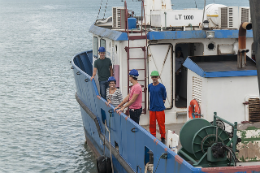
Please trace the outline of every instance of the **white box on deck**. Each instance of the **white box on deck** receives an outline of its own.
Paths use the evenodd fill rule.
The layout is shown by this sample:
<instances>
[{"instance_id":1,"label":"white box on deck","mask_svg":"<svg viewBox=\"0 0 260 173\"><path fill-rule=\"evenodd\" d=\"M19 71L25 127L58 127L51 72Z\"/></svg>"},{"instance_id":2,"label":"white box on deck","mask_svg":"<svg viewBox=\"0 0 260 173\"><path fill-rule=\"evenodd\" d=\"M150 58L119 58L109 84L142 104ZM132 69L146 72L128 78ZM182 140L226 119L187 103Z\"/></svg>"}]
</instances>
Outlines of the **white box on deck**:
<instances>
[{"instance_id":1,"label":"white box on deck","mask_svg":"<svg viewBox=\"0 0 260 173\"><path fill-rule=\"evenodd\" d=\"M200 23L202 23L203 10L195 9L187 9L185 10L165 10L155 11L151 11L151 26L154 27L172 27L191 26L199 26Z\"/></svg>"}]
</instances>

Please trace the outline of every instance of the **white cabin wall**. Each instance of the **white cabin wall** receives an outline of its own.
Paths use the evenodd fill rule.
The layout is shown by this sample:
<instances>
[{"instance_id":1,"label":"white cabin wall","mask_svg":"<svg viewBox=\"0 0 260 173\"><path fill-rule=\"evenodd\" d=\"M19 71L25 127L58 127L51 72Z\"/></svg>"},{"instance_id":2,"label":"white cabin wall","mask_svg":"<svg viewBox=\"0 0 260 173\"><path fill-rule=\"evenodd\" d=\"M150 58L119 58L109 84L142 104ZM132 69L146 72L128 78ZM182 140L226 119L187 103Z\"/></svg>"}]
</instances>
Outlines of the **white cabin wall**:
<instances>
[{"instance_id":1,"label":"white cabin wall","mask_svg":"<svg viewBox=\"0 0 260 173\"><path fill-rule=\"evenodd\" d=\"M192 71L188 69L187 84L187 104L189 107L191 100L195 99L198 101L200 108L202 112L200 113L202 114L204 119L208 119L207 114L204 114L205 110L207 110L207 95L208 93L206 92L208 87L207 78L204 78L198 75ZM198 84L196 84L196 89L193 89L193 78L197 79L196 83L198 83L198 80L201 81L200 84L201 87L198 87ZM189 120L188 109L187 111L187 120ZM194 92L195 91L197 92Z\"/></svg>"},{"instance_id":2,"label":"white cabin wall","mask_svg":"<svg viewBox=\"0 0 260 173\"><path fill-rule=\"evenodd\" d=\"M207 120L212 121L213 119L213 113L217 111L217 115L233 123L236 122L240 123L242 121L246 121L247 118L245 114L245 107L246 107L243 103L249 95L258 95L258 91L257 76L246 76L244 77L234 77L212 78L208 78L208 82L207 99L207 108L206 112L204 113L208 115ZM230 109L234 107L236 109Z\"/></svg>"},{"instance_id":3,"label":"white cabin wall","mask_svg":"<svg viewBox=\"0 0 260 173\"><path fill-rule=\"evenodd\" d=\"M127 42L125 41L120 41L118 45L117 43L117 49L119 58L120 72L120 87L123 97L123 98L127 96L128 92L127 91L127 68L126 64L127 60L126 52L125 52L124 48L127 44Z\"/></svg>"},{"instance_id":4,"label":"white cabin wall","mask_svg":"<svg viewBox=\"0 0 260 173\"><path fill-rule=\"evenodd\" d=\"M248 98L254 96L259 96L258 92L257 77L255 76L247 76L243 77L239 76L235 77L230 77L208 78L204 78L198 75L190 70L188 70L188 81L187 96L187 100L188 106L192 99L196 98L197 101L201 101L199 104L203 118L209 121L213 121L214 112L217 112L217 115L232 123L236 122L240 123L242 121L248 121L248 115L247 106L243 104ZM192 78L195 77L201 80L201 96L199 100L196 96L194 98L194 94L192 91ZM187 114L187 120L190 118ZM236 109L230 109L234 107Z\"/></svg>"}]
</instances>

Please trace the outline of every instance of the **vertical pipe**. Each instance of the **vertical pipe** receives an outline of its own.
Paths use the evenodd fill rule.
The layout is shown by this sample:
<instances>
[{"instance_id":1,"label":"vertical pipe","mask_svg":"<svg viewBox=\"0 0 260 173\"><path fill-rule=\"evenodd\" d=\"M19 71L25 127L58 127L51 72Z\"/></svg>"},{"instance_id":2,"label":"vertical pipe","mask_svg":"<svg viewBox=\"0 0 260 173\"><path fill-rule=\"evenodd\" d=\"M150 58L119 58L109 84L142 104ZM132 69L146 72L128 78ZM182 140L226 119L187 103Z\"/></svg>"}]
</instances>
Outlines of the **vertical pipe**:
<instances>
[{"instance_id":1,"label":"vertical pipe","mask_svg":"<svg viewBox=\"0 0 260 173\"><path fill-rule=\"evenodd\" d=\"M257 68L258 80L259 90L260 88L260 32L259 34L260 26L260 5L259 0L250 0L250 4L251 20L253 27L253 34L255 47L256 51L255 49L256 64Z\"/></svg>"},{"instance_id":2,"label":"vertical pipe","mask_svg":"<svg viewBox=\"0 0 260 173\"><path fill-rule=\"evenodd\" d=\"M165 16L165 29L166 31L167 23L167 12L164 12Z\"/></svg>"},{"instance_id":3,"label":"vertical pipe","mask_svg":"<svg viewBox=\"0 0 260 173\"><path fill-rule=\"evenodd\" d=\"M238 43L239 48L237 56L237 62L238 68L244 68L246 64L246 52L248 52L248 50L246 50L246 30L251 30L252 28L252 24L248 22L243 22L240 26L239 30Z\"/></svg>"}]
</instances>

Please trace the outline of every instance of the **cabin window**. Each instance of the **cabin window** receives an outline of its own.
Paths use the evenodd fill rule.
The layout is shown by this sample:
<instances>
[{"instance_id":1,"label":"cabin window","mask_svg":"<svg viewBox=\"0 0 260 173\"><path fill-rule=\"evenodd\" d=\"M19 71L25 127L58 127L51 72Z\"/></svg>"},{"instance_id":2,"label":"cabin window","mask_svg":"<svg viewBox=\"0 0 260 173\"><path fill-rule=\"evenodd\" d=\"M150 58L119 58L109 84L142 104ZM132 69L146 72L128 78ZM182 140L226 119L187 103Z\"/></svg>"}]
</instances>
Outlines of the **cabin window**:
<instances>
[{"instance_id":1,"label":"cabin window","mask_svg":"<svg viewBox=\"0 0 260 173\"><path fill-rule=\"evenodd\" d=\"M209 51L210 50L214 50L215 46L215 44L213 43L209 43L208 46Z\"/></svg>"},{"instance_id":2,"label":"cabin window","mask_svg":"<svg viewBox=\"0 0 260 173\"><path fill-rule=\"evenodd\" d=\"M100 47L104 47L106 50L106 40L104 39L100 39Z\"/></svg>"},{"instance_id":3,"label":"cabin window","mask_svg":"<svg viewBox=\"0 0 260 173\"><path fill-rule=\"evenodd\" d=\"M98 57L98 37L94 36L93 39L93 55L94 57Z\"/></svg>"}]
</instances>

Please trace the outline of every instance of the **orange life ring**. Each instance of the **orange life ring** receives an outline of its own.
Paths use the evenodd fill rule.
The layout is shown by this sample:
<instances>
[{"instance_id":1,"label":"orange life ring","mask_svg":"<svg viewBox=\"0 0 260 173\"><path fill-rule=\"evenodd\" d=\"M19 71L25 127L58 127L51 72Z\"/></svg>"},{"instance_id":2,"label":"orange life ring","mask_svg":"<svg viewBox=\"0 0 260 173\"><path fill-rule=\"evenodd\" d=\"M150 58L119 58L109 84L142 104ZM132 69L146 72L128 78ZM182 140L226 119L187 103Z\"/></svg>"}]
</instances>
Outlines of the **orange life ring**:
<instances>
[{"instance_id":1,"label":"orange life ring","mask_svg":"<svg viewBox=\"0 0 260 173\"><path fill-rule=\"evenodd\" d=\"M191 119L196 118L200 118L201 116L200 115L201 113L200 108L198 102L194 99L192 100L191 101L189 107L189 118Z\"/></svg>"}]
</instances>

